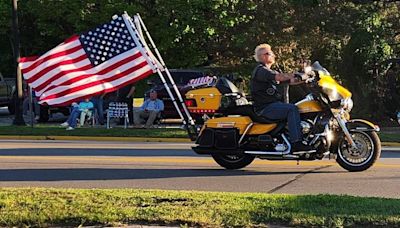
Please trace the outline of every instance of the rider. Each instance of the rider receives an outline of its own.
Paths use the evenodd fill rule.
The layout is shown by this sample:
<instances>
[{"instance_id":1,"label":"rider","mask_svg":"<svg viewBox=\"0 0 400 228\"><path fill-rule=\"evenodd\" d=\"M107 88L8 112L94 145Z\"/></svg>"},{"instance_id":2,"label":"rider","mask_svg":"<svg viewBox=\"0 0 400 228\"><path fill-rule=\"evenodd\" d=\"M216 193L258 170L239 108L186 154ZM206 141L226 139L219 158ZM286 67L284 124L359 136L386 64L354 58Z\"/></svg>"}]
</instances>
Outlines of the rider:
<instances>
[{"instance_id":1,"label":"rider","mask_svg":"<svg viewBox=\"0 0 400 228\"><path fill-rule=\"evenodd\" d=\"M302 133L300 123L300 115L296 105L282 102L282 96L277 87L278 82L285 82L289 81L292 85L298 81L294 74L286 73L279 73L271 69L271 67L275 62L275 55L271 49L271 46L267 44L261 44L256 47L254 58L259 63L253 71L250 86L252 99L253 97L255 111L260 115L272 120L287 120L288 124L290 141L292 145L291 152L300 151L309 151L313 149L311 146L303 144L302 139Z\"/></svg>"}]
</instances>

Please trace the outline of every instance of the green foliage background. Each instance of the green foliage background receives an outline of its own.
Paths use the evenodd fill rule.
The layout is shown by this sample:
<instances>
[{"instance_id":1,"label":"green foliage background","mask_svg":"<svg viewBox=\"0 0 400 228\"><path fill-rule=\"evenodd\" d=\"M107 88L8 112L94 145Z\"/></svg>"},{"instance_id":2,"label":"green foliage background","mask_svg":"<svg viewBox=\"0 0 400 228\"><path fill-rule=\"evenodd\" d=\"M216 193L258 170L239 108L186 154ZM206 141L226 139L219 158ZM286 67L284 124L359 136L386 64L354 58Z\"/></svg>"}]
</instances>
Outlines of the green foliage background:
<instances>
[{"instance_id":1,"label":"green foliage background","mask_svg":"<svg viewBox=\"0 0 400 228\"><path fill-rule=\"evenodd\" d=\"M346 86L353 92L355 103L353 114L376 119L386 118L400 109L399 74L392 70L388 77L387 70L390 65L384 64L387 60L400 57L400 1L387 0L383 1L305 0L249 0L245 1L235 0L86 0L30 0L19 2L19 18L21 38L21 56L39 55L57 45L70 36L87 30L110 19L112 15L127 11L130 15L140 13L153 37L169 68L197 68L212 69L216 74L236 73L248 78L254 63L252 56L256 44L267 42L272 45L278 56L279 67L285 71L297 71L303 60L318 60ZM0 0L0 66L0 70L5 75L13 75L13 58L11 28L11 0Z\"/></svg>"}]
</instances>

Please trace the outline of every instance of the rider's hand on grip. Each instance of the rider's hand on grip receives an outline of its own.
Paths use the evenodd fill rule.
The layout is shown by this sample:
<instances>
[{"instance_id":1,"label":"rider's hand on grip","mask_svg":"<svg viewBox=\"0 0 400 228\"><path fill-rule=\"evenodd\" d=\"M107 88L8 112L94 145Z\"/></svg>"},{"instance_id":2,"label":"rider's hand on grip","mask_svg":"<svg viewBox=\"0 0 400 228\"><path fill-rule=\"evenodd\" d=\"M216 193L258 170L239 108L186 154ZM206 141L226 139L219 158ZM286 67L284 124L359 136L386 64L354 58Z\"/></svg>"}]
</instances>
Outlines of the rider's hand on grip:
<instances>
[{"instance_id":1,"label":"rider's hand on grip","mask_svg":"<svg viewBox=\"0 0 400 228\"><path fill-rule=\"evenodd\" d=\"M316 77L316 73L314 71L310 71L306 73L307 79L304 81L307 83L313 82L314 81Z\"/></svg>"},{"instance_id":2,"label":"rider's hand on grip","mask_svg":"<svg viewBox=\"0 0 400 228\"><path fill-rule=\"evenodd\" d=\"M298 81L303 81L308 79L308 78L307 74L298 72L294 74L295 78L297 78L300 80Z\"/></svg>"}]
</instances>

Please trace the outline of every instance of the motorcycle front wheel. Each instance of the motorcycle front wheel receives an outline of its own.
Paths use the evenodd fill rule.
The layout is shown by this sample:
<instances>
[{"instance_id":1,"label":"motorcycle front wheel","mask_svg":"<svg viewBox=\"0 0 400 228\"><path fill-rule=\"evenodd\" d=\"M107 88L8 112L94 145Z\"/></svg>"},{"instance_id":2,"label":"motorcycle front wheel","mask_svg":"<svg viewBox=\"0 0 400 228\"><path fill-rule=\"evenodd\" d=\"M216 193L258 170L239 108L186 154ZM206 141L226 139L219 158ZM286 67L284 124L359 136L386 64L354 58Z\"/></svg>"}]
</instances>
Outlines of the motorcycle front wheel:
<instances>
[{"instance_id":1,"label":"motorcycle front wheel","mask_svg":"<svg viewBox=\"0 0 400 228\"><path fill-rule=\"evenodd\" d=\"M255 156L250 155L246 154L240 155L227 155L213 154L212 156L215 161L221 166L227 169L240 169L245 167L252 163L252 162L255 158Z\"/></svg>"},{"instance_id":2,"label":"motorcycle front wheel","mask_svg":"<svg viewBox=\"0 0 400 228\"><path fill-rule=\"evenodd\" d=\"M347 141L343 136L340 140L337 149L337 156L336 160L340 166L347 170L351 172L355 172L362 171L366 170L372 166L380 156L381 152L381 143L377 133L372 131L368 132L357 131L355 132L350 132L351 135L357 147L358 148L353 148Z\"/></svg>"}]
</instances>

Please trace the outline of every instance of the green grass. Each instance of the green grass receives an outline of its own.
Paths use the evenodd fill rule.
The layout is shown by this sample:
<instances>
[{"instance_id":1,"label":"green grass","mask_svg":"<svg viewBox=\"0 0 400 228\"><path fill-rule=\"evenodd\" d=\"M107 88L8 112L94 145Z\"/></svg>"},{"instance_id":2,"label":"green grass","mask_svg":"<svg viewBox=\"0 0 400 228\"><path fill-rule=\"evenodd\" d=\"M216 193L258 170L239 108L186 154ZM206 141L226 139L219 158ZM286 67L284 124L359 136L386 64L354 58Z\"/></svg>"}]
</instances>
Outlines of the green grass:
<instances>
[{"instance_id":1,"label":"green grass","mask_svg":"<svg viewBox=\"0 0 400 228\"><path fill-rule=\"evenodd\" d=\"M0 126L0 135L9 135L30 136L34 135L35 136L101 136L124 137L143 137L148 138L152 137L171 138L188 138L187 132L183 130L179 129L168 129L164 128L150 129L133 129L115 128L107 129L103 127L101 128L92 128L88 127L82 128L78 128L72 131L67 131L63 128L58 126L38 125L32 128L28 126Z\"/></svg>"},{"instance_id":2,"label":"green grass","mask_svg":"<svg viewBox=\"0 0 400 228\"><path fill-rule=\"evenodd\" d=\"M33 128L28 126L0 126L0 135L22 135L53 136L101 136L124 137L143 137L147 138L151 137L172 138L188 138L187 132L183 130L179 129L168 129L164 128L150 129L125 129L120 127L116 128L107 129L103 127L99 128L94 128L88 127L75 129L74 131L66 131L65 128L62 128L57 125L36 125ZM382 142L400 142L400 133L379 133Z\"/></svg>"},{"instance_id":3,"label":"green grass","mask_svg":"<svg viewBox=\"0 0 400 228\"><path fill-rule=\"evenodd\" d=\"M382 142L400 142L400 134L398 133L379 133L379 137L380 137Z\"/></svg>"},{"instance_id":4,"label":"green grass","mask_svg":"<svg viewBox=\"0 0 400 228\"><path fill-rule=\"evenodd\" d=\"M0 193L0 226L10 227L35 226L41 227L46 226L111 225L132 224L161 224L218 227L264 227L269 224L315 227L381 226L388 227L400 226L400 199L367 198L347 196L325 195L296 195L245 193L228 193L181 191L139 190L85 190L29 188L1 188Z\"/></svg>"}]
</instances>

